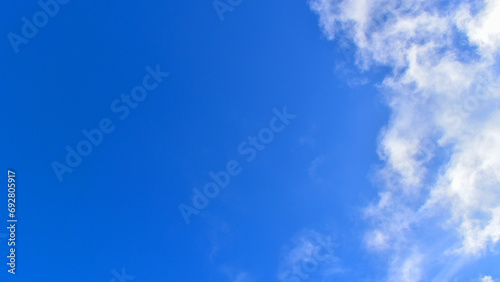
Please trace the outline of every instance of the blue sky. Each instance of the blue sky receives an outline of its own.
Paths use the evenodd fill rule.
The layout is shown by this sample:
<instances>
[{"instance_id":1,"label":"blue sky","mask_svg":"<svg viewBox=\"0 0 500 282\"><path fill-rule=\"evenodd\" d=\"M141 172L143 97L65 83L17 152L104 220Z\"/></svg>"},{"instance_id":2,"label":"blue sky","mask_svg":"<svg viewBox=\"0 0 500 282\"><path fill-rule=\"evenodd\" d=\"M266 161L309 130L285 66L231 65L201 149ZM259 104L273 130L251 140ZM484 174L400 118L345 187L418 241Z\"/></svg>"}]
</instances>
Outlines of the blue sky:
<instances>
[{"instance_id":1,"label":"blue sky","mask_svg":"<svg viewBox=\"0 0 500 282\"><path fill-rule=\"evenodd\" d=\"M432 113L445 113L468 97L452 93L494 91L498 81L498 36L493 19L500 5L492 0L471 9L465 1L422 7L406 0L400 7L389 0L368 4L361 0L273 2L227 1L235 5L220 18L212 2L150 1L135 3L61 1L47 23L22 43L12 45L10 32L22 37L23 16L30 21L43 8L35 1L12 3L3 11L2 72L4 91L0 114L3 121L2 168L15 170L17 184L16 275L9 274L5 263L1 281L474 281L494 281L500 278L498 263L498 178L495 121L498 98L495 93L462 112L457 126ZM193 207L194 187L202 191L213 173L224 171L231 162L240 169L206 206L185 220L178 205ZM248 161L249 138L273 132L271 140L254 148L255 157ZM72 166L67 162L67 148L89 152ZM123 95L138 95L140 87L148 88L140 100L126 102ZM488 82L468 81L456 83L474 72ZM1 254L9 255L3 229L0 233ZM465 47L443 38L468 38ZM82 131L95 132L100 129L94 144ZM464 187L459 185L468 173L475 180ZM294 117L284 122L279 116L284 110ZM69 170L65 172L54 170L54 162ZM470 147L493 148L480 153ZM482 132L468 132L469 128L483 128ZM449 81L436 75L448 72ZM475 49L477 56L466 56Z\"/></svg>"}]
</instances>

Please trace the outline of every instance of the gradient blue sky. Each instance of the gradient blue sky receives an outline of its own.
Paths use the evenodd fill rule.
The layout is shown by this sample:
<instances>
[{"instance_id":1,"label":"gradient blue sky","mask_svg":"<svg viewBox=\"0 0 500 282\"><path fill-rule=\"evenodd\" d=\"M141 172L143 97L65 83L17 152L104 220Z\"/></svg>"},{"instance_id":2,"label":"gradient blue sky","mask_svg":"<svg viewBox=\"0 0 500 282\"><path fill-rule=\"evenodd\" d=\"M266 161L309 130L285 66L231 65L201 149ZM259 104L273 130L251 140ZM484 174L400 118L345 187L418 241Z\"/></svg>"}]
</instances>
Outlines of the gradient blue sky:
<instances>
[{"instance_id":1,"label":"gradient blue sky","mask_svg":"<svg viewBox=\"0 0 500 282\"><path fill-rule=\"evenodd\" d=\"M70 1L26 44L21 44L17 55L5 35L1 45L3 94L0 113L3 127L0 144L3 171L13 167L17 173L17 274L13 277L4 265L0 281L111 281L112 271L124 269L138 281L279 281L290 266L290 256L301 247L305 238L320 237L335 243L335 262L327 262L310 274L309 281L384 281L391 256L369 251L364 243L370 224L365 217L365 208L378 200L378 185L373 173L382 163L377 155L378 135L390 116L389 109L383 104L378 86L391 70L385 66L375 66L363 73L355 63L354 50L340 48L340 41L330 41L318 25L318 18L306 1L244 1L220 21L211 1L143 1L115 2L106 0L101 2ZM178 208L179 203L190 203L193 189L210 181L209 172L223 170L229 160L237 160L243 169L198 216L192 216L190 225L185 223ZM60 183L51 165L55 161L64 163L67 145L74 148L84 137L80 131L97 128L103 118L111 119L116 128ZM268 125L275 109L285 107L297 117L250 163L238 151L238 145ZM122 120L109 108L112 102L142 82L147 66L156 67L171 74ZM36 1L10 2L0 15L4 22L1 34L21 33L22 17L31 18L40 8ZM500 277L497 260L490 258L472 262L473 271L461 273L458 281L472 281L482 273ZM8 254L5 239L0 236L0 254Z\"/></svg>"}]
</instances>

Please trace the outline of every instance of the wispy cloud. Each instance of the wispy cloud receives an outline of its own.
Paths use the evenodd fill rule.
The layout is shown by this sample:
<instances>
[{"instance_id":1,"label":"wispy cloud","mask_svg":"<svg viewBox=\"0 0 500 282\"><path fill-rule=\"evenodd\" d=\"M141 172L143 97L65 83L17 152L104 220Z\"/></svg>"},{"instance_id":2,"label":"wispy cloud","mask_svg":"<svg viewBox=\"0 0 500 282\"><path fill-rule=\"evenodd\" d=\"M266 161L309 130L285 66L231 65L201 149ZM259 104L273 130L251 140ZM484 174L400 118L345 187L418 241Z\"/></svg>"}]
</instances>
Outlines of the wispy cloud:
<instances>
[{"instance_id":1,"label":"wispy cloud","mask_svg":"<svg viewBox=\"0 0 500 282\"><path fill-rule=\"evenodd\" d=\"M335 253L336 246L331 235L326 234L322 234L313 230L304 229L292 239L292 246L287 247L279 270L278 277L279 281L317 281L337 275L343 271L340 266L340 262Z\"/></svg>"},{"instance_id":2,"label":"wispy cloud","mask_svg":"<svg viewBox=\"0 0 500 282\"><path fill-rule=\"evenodd\" d=\"M444 274L436 270L445 265L454 270L446 274L449 279L459 271L464 262L463 258L476 257L495 247L500 239L500 105L499 63L500 33L500 1L491 0L477 1L451 1L447 3L440 1L404 0L311 0L310 7L319 17L320 26L329 39L350 40L356 48L355 61L360 70L368 70L374 66L388 66L392 70L379 85L392 112L390 120L380 133L378 154L383 163L377 174L382 184L379 201L367 209L367 215L373 222L373 230L366 235L367 245L374 249L387 252L391 258L388 275L391 281L409 281L432 280L432 276ZM444 257L453 260L455 265L449 265Z\"/></svg>"},{"instance_id":3,"label":"wispy cloud","mask_svg":"<svg viewBox=\"0 0 500 282\"><path fill-rule=\"evenodd\" d=\"M226 281L235 282L252 282L259 281L253 275L246 271L244 271L238 268L231 265L225 264L220 267L221 272L226 276L228 280Z\"/></svg>"},{"instance_id":4,"label":"wispy cloud","mask_svg":"<svg viewBox=\"0 0 500 282\"><path fill-rule=\"evenodd\" d=\"M257 281L248 273L246 272L242 272L238 273L234 281L235 282L253 282Z\"/></svg>"},{"instance_id":5,"label":"wispy cloud","mask_svg":"<svg viewBox=\"0 0 500 282\"><path fill-rule=\"evenodd\" d=\"M318 168L322 165L323 165L325 161L325 157L323 156L318 156L312 161L307 170L308 172L309 177L315 181L316 182L322 182L322 178L321 177L318 173Z\"/></svg>"}]
</instances>

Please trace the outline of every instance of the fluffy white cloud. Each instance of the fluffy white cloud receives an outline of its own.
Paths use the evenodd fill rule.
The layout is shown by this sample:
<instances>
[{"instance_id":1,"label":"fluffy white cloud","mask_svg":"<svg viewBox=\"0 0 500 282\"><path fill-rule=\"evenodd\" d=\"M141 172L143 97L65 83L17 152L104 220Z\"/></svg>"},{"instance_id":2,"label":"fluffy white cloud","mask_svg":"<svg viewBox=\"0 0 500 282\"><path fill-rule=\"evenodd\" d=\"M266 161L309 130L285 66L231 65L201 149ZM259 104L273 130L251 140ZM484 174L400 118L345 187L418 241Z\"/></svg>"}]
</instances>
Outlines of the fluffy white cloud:
<instances>
[{"instance_id":1,"label":"fluffy white cloud","mask_svg":"<svg viewBox=\"0 0 500 282\"><path fill-rule=\"evenodd\" d=\"M483 277L481 281L484 282L494 282L494 281L491 276L486 276L484 277Z\"/></svg>"},{"instance_id":2,"label":"fluffy white cloud","mask_svg":"<svg viewBox=\"0 0 500 282\"><path fill-rule=\"evenodd\" d=\"M443 273L436 274L430 265L444 264L443 255L460 262L459 257L477 256L495 247L500 239L500 91L499 68L500 32L500 0L442 2L425 0L311 0L310 7L319 17L319 24L329 39L341 38L350 40L356 47L356 63L364 71L375 65L388 66L393 70L380 85L392 113L389 122L380 133L378 154L385 164L378 173L384 184L381 189L379 201L367 209L367 213L374 222L374 229L366 235L367 246L389 252L392 258L388 273L390 281L412 281L431 280L431 273L437 277ZM462 263L447 266L455 271L446 273L452 277Z\"/></svg>"}]
</instances>

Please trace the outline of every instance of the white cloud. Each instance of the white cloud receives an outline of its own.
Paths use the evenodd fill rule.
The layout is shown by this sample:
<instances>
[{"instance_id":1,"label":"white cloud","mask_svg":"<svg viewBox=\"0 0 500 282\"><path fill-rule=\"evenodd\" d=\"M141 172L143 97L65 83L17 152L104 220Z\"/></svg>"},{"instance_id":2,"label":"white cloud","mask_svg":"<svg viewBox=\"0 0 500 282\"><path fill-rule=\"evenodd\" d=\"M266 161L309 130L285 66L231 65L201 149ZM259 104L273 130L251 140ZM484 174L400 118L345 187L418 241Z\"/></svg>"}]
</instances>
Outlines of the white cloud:
<instances>
[{"instance_id":1,"label":"white cloud","mask_svg":"<svg viewBox=\"0 0 500 282\"><path fill-rule=\"evenodd\" d=\"M484 277L483 277L481 281L484 282L494 282L494 281L491 276L486 276Z\"/></svg>"},{"instance_id":2,"label":"white cloud","mask_svg":"<svg viewBox=\"0 0 500 282\"><path fill-rule=\"evenodd\" d=\"M343 271L339 265L339 261L335 254L335 250L336 246L331 235L322 234L312 230L304 230L292 239L292 246L287 248L278 273L278 279L281 281L290 281L294 278L300 280L304 280L321 277L326 278L339 274Z\"/></svg>"},{"instance_id":3,"label":"white cloud","mask_svg":"<svg viewBox=\"0 0 500 282\"><path fill-rule=\"evenodd\" d=\"M323 165L325 161L325 157L323 156L318 156L312 161L307 170L308 172L309 177L313 179L314 181L318 182L322 182L322 179L319 173L318 172L318 168Z\"/></svg>"},{"instance_id":4,"label":"white cloud","mask_svg":"<svg viewBox=\"0 0 500 282\"><path fill-rule=\"evenodd\" d=\"M392 261L388 271L390 281L412 281L431 280L438 263L445 265L446 258L462 262L461 257L476 257L495 247L500 240L500 90L499 70L500 32L500 0L473 1L459 0L446 4L441 1L419 0L311 0L310 7L319 17L319 25L329 39L341 38L350 40L356 47L356 63L364 71L373 66L388 66L393 70L379 85L392 112L389 122L380 133L378 154L384 163L378 174L383 182L378 203L367 209L367 214L374 223L374 229L366 235L366 244L373 249L389 251ZM460 270L461 262L448 266L455 271L445 273L449 279Z\"/></svg>"},{"instance_id":5,"label":"white cloud","mask_svg":"<svg viewBox=\"0 0 500 282\"><path fill-rule=\"evenodd\" d=\"M458 26L467 33L470 41L480 47L485 54L491 53L491 54L497 51L500 44L500 31L497 26L500 26L500 2L493 0L486 0L484 9L477 15L472 15L467 7L462 8L457 14Z\"/></svg>"}]
</instances>

